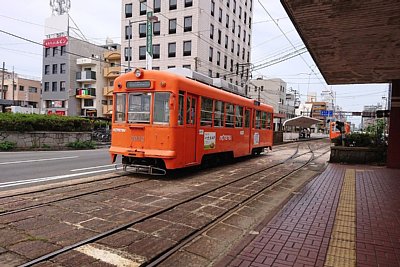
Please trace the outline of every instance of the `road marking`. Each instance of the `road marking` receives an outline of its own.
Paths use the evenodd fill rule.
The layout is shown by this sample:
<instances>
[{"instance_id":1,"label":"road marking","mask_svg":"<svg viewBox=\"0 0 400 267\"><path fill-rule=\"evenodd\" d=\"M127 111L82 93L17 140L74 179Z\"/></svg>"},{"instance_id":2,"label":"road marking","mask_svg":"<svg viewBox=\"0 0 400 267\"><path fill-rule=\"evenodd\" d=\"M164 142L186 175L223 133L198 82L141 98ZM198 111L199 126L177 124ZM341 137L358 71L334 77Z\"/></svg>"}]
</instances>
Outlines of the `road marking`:
<instances>
[{"instance_id":1,"label":"road marking","mask_svg":"<svg viewBox=\"0 0 400 267\"><path fill-rule=\"evenodd\" d=\"M17 181L0 183L0 188L10 187L15 186L29 184L42 182L56 180L62 179L75 177L85 175L99 173L103 172L114 171L123 168L110 168L112 169L107 169L94 171L79 173L65 175L61 175L48 177L31 179L25 180L21 180Z\"/></svg>"},{"instance_id":2,"label":"road marking","mask_svg":"<svg viewBox=\"0 0 400 267\"><path fill-rule=\"evenodd\" d=\"M69 170L72 172L80 171L85 170L95 169L109 167L115 167L115 164L109 164L111 165L107 165L97 166L84 168Z\"/></svg>"},{"instance_id":3,"label":"road marking","mask_svg":"<svg viewBox=\"0 0 400 267\"><path fill-rule=\"evenodd\" d=\"M78 158L78 156L71 156L69 157L54 158L42 159L30 160L18 161L8 162L4 162L0 163L0 165L14 164L23 163L37 162L46 161L62 160L67 159Z\"/></svg>"},{"instance_id":4,"label":"road marking","mask_svg":"<svg viewBox=\"0 0 400 267\"><path fill-rule=\"evenodd\" d=\"M85 245L81 247L76 248L75 250L87 255L93 258L112 265L119 267L136 267L141 265L147 260L143 257L138 255L132 255L125 252L98 245Z\"/></svg>"}]
</instances>

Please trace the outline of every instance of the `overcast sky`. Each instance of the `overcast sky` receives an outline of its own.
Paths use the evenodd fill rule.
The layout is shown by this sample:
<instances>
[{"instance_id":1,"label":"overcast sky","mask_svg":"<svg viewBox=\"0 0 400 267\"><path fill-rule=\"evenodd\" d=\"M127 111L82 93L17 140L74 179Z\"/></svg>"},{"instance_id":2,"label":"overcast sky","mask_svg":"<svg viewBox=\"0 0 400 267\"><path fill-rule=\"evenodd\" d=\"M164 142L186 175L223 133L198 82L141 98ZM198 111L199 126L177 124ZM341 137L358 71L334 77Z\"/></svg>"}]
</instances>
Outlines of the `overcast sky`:
<instances>
[{"instance_id":1,"label":"overcast sky","mask_svg":"<svg viewBox=\"0 0 400 267\"><path fill-rule=\"evenodd\" d=\"M328 86L307 51L300 56L284 60L286 56L292 55L295 50L303 51L304 45L283 8L279 0L260 0L265 9L257 1L253 0L254 4L253 13L252 52L252 62L256 67L257 71L253 72L253 78L261 75L267 78L280 78L286 81L289 87L300 91L302 103L306 98L307 92L317 92L318 96L321 91L331 88L336 92L336 104L341 106L345 111L362 111L363 106L384 103L383 96L387 96L388 84L368 85ZM85 35L87 39L98 44L104 44L107 37L112 38L115 42L120 43L121 0L71 0L71 6L70 15ZM51 9L48 0L16 0L12 1L0 0L1 5L0 14L0 30L14 34L39 43L44 40L44 20L51 15ZM42 47L38 45L5 34L0 31L0 65L4 61L8 70L14 68L17 73L41 78L42 68ZM281 59L284 61L280 63L267 66ZM357 123L360 118L348 118ZM271 20L271 16L275 21Z\"/></svg>"}]
</instances>

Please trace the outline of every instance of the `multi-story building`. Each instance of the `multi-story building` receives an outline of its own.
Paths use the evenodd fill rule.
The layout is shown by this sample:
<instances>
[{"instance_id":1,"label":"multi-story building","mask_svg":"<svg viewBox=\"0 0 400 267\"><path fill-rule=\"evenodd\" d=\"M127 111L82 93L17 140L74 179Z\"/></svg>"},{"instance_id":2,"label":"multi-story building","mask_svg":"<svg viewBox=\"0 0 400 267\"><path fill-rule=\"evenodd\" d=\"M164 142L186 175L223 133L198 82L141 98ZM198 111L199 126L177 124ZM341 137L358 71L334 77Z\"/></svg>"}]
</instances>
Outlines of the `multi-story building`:
<instances>
[{"instance_id":1,"label":"multi-story building","mask_svg":"<svg viewBox=\"0 0 400 267\"><path fill-rule=\"evenodd\" d=\"M153 21L156 16L157 21L153 22L152 41L153 58L152 63L152 69L165 69L175 67L189 68L193 70L212 77L219 77L240 86L245 86L249 76L251 32L252 16L252 0L206 0L202 1L184 0L171 0L167 1L155 0L139 1L123 0L121 33L122 39L122 62L124 70L137 67L146 68L146 58L147 12L153 12Z\"/></svg>"},{"instance_id":2,"label":"multi-story building","mask_svg":"<svg viewBox=\"0 0 400 267\"><path fill-rule=\"evenodd\" d=\"M4 85L3 95L2 100L8 100L7 110L8 108L12 111L19 111L23 110L28 113L39 113L40 102L41 98L41 82L39 78L30 77L18 74L17 73L5 72L4 75L4 81L1 82L5 84Z\"/></svg>"},{"instance_id":3,"label":"multi-story building","mask_svg":"<svg viewBox=\"0 0 400 267\"><path fill-rule=\"evenodd\" d=\"M286 82L279 78L269 79L258 78L250 81L250 87L248 91L248 96L254 99L257 99L261 102L273 106L274 112L274 130L281 130L283 122L287 119L294 118L295 116L295 109L296 99L295 95L288 91Z\"/></svg>"}]
</instances>

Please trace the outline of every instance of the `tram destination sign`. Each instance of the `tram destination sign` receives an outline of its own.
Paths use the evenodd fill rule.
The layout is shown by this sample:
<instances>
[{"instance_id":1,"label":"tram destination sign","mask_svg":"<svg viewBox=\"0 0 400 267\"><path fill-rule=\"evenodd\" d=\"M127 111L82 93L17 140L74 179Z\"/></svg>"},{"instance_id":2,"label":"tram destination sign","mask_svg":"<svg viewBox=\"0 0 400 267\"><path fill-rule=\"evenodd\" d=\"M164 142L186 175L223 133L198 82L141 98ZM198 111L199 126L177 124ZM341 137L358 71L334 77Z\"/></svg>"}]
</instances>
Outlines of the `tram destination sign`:
<instances>
[{"instance_id":1,"label":"tram destination sign","mask_svg":"<svg viewBox=\"0 0 400 267\"><path fill-rule=\"evenodd\" d=\"M126 84L126 88L129 89L146 88L150 88L151 86L151 82L148 80L145 80L141 81L128 81Z\"/></svg>"}]
</instances>

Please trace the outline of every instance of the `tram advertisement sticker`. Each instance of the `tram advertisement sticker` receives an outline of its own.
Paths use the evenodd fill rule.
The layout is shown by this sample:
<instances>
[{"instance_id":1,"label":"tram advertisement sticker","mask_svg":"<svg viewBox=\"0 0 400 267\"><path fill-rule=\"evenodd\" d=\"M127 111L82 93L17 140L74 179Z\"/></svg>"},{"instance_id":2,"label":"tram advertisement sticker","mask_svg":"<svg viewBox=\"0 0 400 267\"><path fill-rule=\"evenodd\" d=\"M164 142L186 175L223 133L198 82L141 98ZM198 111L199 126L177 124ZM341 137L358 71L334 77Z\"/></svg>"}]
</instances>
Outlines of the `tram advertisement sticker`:
<instances>
[{"instance_id":1,"label":"tram advertisement sticker","mask_svg":"<svg viewBox=\"0 0 400 267\"><path fill-rule=\"evenodd\" d=\"M254 145L258 145L260 140L259 139L259 133L254 133Z\"/></svg>"},{"instance_id":2,"label":"tram advertisement sticker","mask_svg":"<svg viewBox=\"0 0 400 267\"><path fill-rule=\"evenodd\" d=\"M206 150L215 149L216 141L216 132L205 132L204 135L204 149Z\"/></svg>"}]
</instances>

